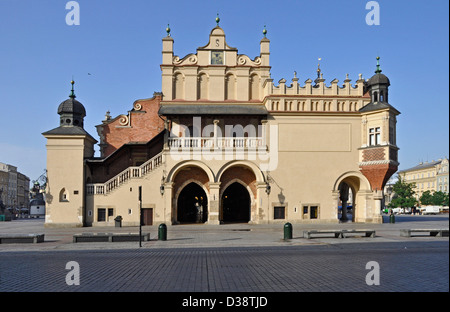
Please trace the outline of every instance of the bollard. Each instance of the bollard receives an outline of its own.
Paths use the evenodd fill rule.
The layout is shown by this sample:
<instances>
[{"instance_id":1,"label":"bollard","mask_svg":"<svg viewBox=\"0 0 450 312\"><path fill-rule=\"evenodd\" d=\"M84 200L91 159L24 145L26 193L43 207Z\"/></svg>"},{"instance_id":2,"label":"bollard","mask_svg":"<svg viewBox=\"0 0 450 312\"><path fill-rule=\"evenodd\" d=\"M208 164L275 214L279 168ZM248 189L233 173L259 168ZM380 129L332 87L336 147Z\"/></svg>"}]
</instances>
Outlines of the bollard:
<instances>
[{"instance_id":1,"label":"bollard","mask_svg":"<svg viewBox=\"0 0 450 312\"><path fill-rule=\"evenodd\" d=\"M293 232L292 228L292 224L288 222L284 226L284 240L291 239L292 239L292 232Z\"/></svg>"},{"instance_id":2,"label":"bollard","mask_svg":"<svg viewBox=\"0 0 450 312\"><path fill-rule=\"evenodd\" d=\"M164 224L160 224L158 228L158 240L166 241L167 239L167 226L163 223Z\"/></svg>"},{"instance_id":3,"label":"bollard","mask_svg":"<svg viewBox=\"0 0 450 312\"><path fill-rule=\"evenodd\" d=\"M389 222L393 224L394 222L395 224L395 215L392 213L389 218Z\"/></svg>"}]
</instances>

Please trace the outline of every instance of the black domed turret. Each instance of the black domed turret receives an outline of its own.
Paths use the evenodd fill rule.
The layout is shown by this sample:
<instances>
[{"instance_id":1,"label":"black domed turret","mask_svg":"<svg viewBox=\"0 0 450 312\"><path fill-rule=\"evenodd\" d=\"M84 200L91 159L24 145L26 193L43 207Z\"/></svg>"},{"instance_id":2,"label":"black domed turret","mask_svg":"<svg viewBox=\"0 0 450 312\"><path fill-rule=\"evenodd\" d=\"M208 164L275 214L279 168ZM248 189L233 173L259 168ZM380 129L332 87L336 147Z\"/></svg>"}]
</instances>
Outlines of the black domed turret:
<instances>
[{"instance_id":1,"label":"black domed turret","mask_svg":"<svg viewBox=\"0 0 450 312\"><path fill-rule=\"evenodd\" d=\"M368 81L368 85L375 85L382 84L388 86L390 85L390 82L387 76L386 76L383 74L379 73L371 77Z\"/></svg>"},{"instance_id":2,"label":"black domed turret","mask_svg":"<svg viewBox=\"0 0 450 312\"><path fill-rule=\"evenodd\" d=\"M377 57L377 68L374 75L367 81L366 86L371 98L371 102L366 105L359 110L361 112L366 112L389 108L390 109L395 109L388 102L388 88L390 84L388 77L381 73L379 61L380 57ZM395 112L399 113L396 109Z\"/></svg>"},{"instance_id":3,"label":"black domed turret","mask_svg":"<svg viewBox=\"0 0 450 312\"><path fill-rule=\"evenodd\" d=\"M382 71L380 67L379 61L380 57L377 57L377 68L374 75L367 82L371 97L373 103L381 102L388 103L388 88L390 84L388 77L381 73Z\"/></svg>"},{"instance_id":4,"label":"black domed turret","mask_svg":"<svg viewBox=\"0 0 450 312\"><path fill-rule=\"evenodd\" d=\"M57 111L60 116L60 126L74 126L83 127L83 122L86 115L86 111L84 107L80 102L75 99L76 97L74 93L73 84L74 86L74 80L71 81L72 87L71 93L69 96L70 98L62 102L59 106Z\"/></svg>"},{"instance_id":5,"label":"black domed turret","mask_svg":"<svg viewBox=\"0 0 450 312\"><path fill-rule=\"evenodd\" d=\"M86 116L86 112L84 106L78 101L74 99L67 99L59 105L58 110L58 114L67 113L71 113L80 115L84 118Z\"/></svg>"}]
</instances>

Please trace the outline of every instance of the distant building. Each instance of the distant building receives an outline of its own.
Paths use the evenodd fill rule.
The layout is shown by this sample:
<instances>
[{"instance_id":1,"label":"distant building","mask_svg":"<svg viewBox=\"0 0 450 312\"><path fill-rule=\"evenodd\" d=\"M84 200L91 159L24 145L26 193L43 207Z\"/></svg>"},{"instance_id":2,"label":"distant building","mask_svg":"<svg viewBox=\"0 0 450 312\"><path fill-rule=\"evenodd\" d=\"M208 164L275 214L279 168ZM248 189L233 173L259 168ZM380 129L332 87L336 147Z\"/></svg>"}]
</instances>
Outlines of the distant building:
<instances>
[{"instance_id":1,"label":"distant building","mask_svg":"<svg viewBox=\"0 0 450 312\"><path fill-rule=\"evenodd\" d=\"M443 159L440 159L436 161L426 162L422 162L415 166L411 168L399 171L398 173L402 180L408 183L416 183L415 191L418 200L425 191L441 191L447 193L449 192L449 187L448 183L449 179L449 162L447 158Z\"/></svg>"},{"instance_id":2,"label":"distant building","mask_svg":"<svg viewBox=\"0 0 450 312\"><path fill-rule=\"evenodd\" d=\"M18 209L23 208L29 208L29 197L30 179L25 175L17 171L17 167L15 166L3 163L0 162L0 189L3 190L2 195L2 200L5 207L10 208Z\"/></svg>"}]
</instances>

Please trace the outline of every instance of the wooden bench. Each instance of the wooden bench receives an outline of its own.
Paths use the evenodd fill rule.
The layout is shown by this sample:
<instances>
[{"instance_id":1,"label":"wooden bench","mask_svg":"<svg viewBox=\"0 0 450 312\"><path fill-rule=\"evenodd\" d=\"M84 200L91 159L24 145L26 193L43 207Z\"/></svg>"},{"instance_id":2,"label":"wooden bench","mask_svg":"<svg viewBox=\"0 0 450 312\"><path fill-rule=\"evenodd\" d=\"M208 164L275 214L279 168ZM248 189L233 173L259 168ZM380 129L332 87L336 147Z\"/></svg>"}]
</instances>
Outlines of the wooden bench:
<instances>
[{"instance_id":1,"label":"wooden bench","mask_svg":"<svg viewBox=\"0 0 450 312\"><path fill-rule=\"evenodd\" d=\"M44 241L45 234L0 234L0 244L15 243L40 243Z\"/></svg>"},{"instance_id":2,"label":"wooden bench","mask_svg":"<svg viewBox=\"0 0 450 312\"><path fill-rule=\"evenodd\" d=\"M346 238L352 236L354 235L352 234L364 234L365 237L375 237L375 230L362 230L357 229L353 230L304 230L303 233L303 237L308 239L312 239L312 235L332 234L336 238Z\"/></svg>"},{"instance_id":3,"label":"wooden bench","mask_svg":"<svg viewBox=\"0 0 450 312\"><path fill-rule=\"evenodd\" d=\"M430 237L431 236L439 237L448 236L449 236L449 229L401 229L400 232L400 236L405 237L413 237L412 233L428 233ZM414 235L417 236L425 236L423 235Z\"/></svg>"},{"instance_id":4,"label":"wooden bench","mask_svg":"<svg viewBox=\"0 0 450 312\"><path fill-rule=\"evenodd\" d=\"M80 234L73 234L73 243L86 242L122 242L139 241L139 233L82 233ZM142 233L141 237L142 241L150 241L150 233Z\"/></svg>"}]
</instances>

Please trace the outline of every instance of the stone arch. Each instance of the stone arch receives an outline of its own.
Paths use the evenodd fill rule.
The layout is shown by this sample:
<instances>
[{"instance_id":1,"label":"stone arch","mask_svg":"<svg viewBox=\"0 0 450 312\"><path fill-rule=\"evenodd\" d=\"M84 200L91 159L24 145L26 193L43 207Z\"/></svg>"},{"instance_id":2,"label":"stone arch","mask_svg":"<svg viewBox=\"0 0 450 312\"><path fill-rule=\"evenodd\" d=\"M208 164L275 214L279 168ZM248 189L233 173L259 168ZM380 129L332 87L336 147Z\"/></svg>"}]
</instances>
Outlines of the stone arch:
<instances>
[{"instance_id":1,"label":"stone arch","mask_svg":"<svg viewBox=\"0 0 450 312\"><path fill-rule=\"evenodd\" d=\"M214 176L211 170L206 165L199 161L185 161L174 167L169 173L165 181L172 184L171 192L172 212L172 219L174 223L187 222L191 223L200 221L191 218L186 210L187 208L192 212L194 202L192 196L204 197L202 200L196 199L202 205L202 223L207 221L208 217L208 210L210 206L210 183L214 181ZM185 198L180 201L180 197L186 188L190 188L192 192L188 192L188 194L184 194ZM185 201L193 205L187 207ZM186 195L193 195L190 197ZM199 187L195 187L196 184Z\"/></svg>"},{"instance_id":2,"label":"stone arch","mask_svg":"<svg viewBox=\"0 0 450 312\"><path fill-rule=\"evenodd\" d=\"M186 160L188 161L184 161L180 162L170 170L165 181L166 182L174 182L174 178L178 172L184 168L189 167L196 167L194 166L201 168L206 174L207 175L210 182L214 182L215 180L214 174L212 170L204 163L200 161L192 160Z\"/></svg>"},{"instance_id":3,"label":"stone arch","mask_svg":"<svg viewBox=\"0 0 450 312\"><path fill-rule=\"evenodd\" d=\"M264 183L265 179L262 173L256 165L249 161L232 161L222 166L217 175L216 182L220 183L219 197L221 201L219 207L219 220L226 222L250 222L255 220L257 215L258 187L259 183ZM226 196L223 195L229 195L230 198L235 197L239 199L239 205L235 204L235 206L239 206L239 212L228 214L228 209ZM242 192L244 188L246 192ZM241 187L235 184L239 184Z\"/></svg>"},{"instance_id":4,"label":"stone arch","mask_svg":"<svg viewBox=\"0 0 450 312\"><path fill-rule=\"evenodd\" d=\"M371 192L371 187L369 182L365 176L359 172L351 171L343 174L336 180L333 189L333 193L336 194L335 198L337 201L335 204L337 209L336 214L337 218L344 222L345 222L351 219L347 216L347 208L350 204L352 207L351 221L357 221L359 217L365 215L367 204L367 194ZM341 212L339 215L339 205L341 205ZM352 195L350 198L350 191Z\"/></svg>"},{"instance_id":5,"label":"stone arch","mask_svg":"<svg viewBox=\"0 0 450 312\"><path fill-rule=\"evenodd\" d=\"M335 182L333 187L333 191L338 191L339 189L339 184L343 181L348 179L354 182L350 184L357 184L359 185L358 189L361 190L371 190L371 188L370 184L368 180L362 173L355 171L350 171L345 173L338 177L338 178Z\"/></svg>"},{"instance_id":6,"label":"stone arch","mask_svg":"<svg viewBox=\"0 0 450 312\"><path fill-rule=\"evenodd\" d=\"M220 181L223 174L228 168L235 166L247 167L252 170L256 178L256 183L261 183L266 182L266 180L263 174L260 169L257 165L250 161L242 160L234 160L227 163L220 168L217 174L215 182L219 182Z\"/></svg>"}]
</instances>

